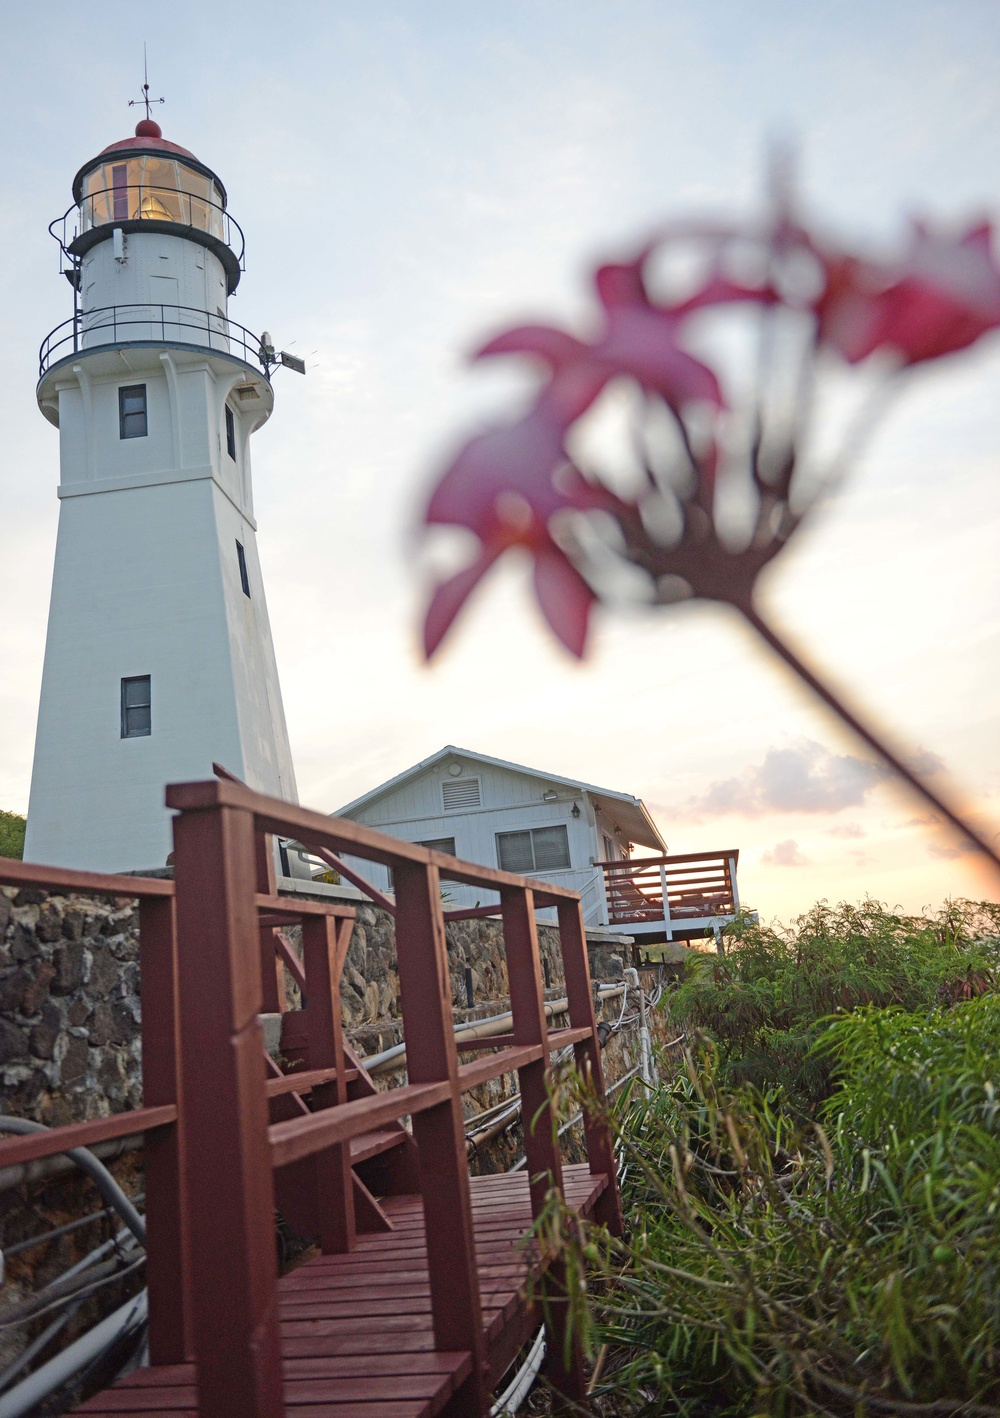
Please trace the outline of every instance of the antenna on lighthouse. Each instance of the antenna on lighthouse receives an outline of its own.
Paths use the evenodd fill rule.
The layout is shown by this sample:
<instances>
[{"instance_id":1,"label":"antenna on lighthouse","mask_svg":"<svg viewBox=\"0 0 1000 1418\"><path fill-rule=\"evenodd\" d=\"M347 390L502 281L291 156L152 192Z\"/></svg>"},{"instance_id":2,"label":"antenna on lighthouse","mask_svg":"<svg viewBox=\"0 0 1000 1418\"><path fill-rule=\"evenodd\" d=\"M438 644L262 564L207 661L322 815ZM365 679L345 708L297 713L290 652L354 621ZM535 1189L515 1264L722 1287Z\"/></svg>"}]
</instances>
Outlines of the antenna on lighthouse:
<instances>
[{"instance_id":1,"label":"antenna on lighthouse","mask_svg":"<svg viewBox=\"0 0 1000 1418\"><path fill-rule=\"evenodd\" d=\"M152 104L164 104L166 100L162 97L151 100L149 96L147 51L146 42L144 42L144 83L142 87L143 98L129 100L129 107L141 104L145 106L147 121L151 118L150 109Z\"/></svg>"}]
</instances>

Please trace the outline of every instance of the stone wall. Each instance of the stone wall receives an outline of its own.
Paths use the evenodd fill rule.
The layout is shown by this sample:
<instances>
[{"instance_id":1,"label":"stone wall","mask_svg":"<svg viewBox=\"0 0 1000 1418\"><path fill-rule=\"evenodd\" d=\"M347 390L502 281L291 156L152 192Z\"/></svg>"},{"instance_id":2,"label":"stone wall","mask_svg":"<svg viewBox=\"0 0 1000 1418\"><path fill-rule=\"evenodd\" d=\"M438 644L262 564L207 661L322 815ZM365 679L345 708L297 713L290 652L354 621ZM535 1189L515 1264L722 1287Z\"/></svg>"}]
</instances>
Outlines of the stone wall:
<instances>
[{"instance_id":1,"label":"stone wall","mask_svg":"<svg viewBox=\"0 0 1000 1418\"><path fill-rule=\"evenodd\" d=\"M0 887L0 1109L56 1126L141 1106L141 1014L139 997L138 914L134 900L50 894L39 890ZM372 905L360 904L347 956L341 994L347 1036L362 1054L376 1053L401 1039L400 993L393 918ZM453 1001L459 1020L496 1013L507 1006L508 982L500 924L493 919L448 922L447 935ZM560 994L564 982L555 926L539 925L539 942L549 995ZM595 974L620 977L621 961L604 942L594 956ZM466 966L471 970L475 1007L467 1009ZM289 1006L298 1005L297 990L288 977ZM297 928L287 932L296 945Z\"/></svg>"},{"instance_id":2,"label":"stone wall","mask_svg":"<svg viewBox=\"0 0 1000 1418\"><path fill-rule=\"evenodd\" d=\"M137 910L132 899L53 896L37 890L0 887L0 1108L53 1126L140 1106L140 1020Z\"/></svg>"}]
</instances>

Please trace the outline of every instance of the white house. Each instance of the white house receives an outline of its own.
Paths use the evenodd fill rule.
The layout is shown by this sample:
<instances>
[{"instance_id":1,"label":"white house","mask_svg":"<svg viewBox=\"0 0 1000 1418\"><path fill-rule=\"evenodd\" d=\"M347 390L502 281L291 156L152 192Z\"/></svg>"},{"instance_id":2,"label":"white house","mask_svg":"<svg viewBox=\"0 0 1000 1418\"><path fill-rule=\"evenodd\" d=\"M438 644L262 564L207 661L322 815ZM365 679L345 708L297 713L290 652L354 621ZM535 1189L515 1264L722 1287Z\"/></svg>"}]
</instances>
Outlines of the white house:
<instances>
[{"instance_id":1,"label":"white house","mask_svg":"<svg viewBox=\"0 0 1000 1418\"><path fill-rule=\"evenodd\" d=\"M335 814L460 858L555 883L580 892L586 925L619 930L645 943L714 935L739 907L736 879L737 850L668 857L666 842L641 799L631 795L449 745L346 805ZM482 889L444 882L450 909L491 905L498 898ZM381 891L392 892L388 869L347 857L346 862Z\"/></svg>"},{"instance_id":2,"label":"white house","mask_svg":"<svg viewBox=\"0 0 1000 1418\"><path fill-rule=\"evenodd\" d=\"M607 912L600 861L627 861L635 846L665 855L666 843L642 801L630 794L537 770L450 745L341 808L336 814L473 862L548 880L581 892L587 924L606 924ZM445 888L454 907L475 906L483 896L483 890L453 883ZM391 889L387 869L350 861L382 890Z\"/></svg>"}]
</instances>

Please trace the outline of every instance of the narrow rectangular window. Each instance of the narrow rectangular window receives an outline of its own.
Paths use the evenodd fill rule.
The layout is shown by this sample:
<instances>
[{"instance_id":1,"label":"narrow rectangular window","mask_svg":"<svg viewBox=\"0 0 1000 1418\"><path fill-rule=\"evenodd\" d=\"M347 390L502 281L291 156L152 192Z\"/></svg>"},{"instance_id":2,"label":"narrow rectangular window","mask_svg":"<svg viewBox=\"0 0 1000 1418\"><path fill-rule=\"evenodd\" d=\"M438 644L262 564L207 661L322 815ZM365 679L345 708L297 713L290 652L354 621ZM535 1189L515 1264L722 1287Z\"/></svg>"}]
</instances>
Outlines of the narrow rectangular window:
<instances>
[{"instance_id":1,"label":"narrow rectangular window","mask_svg":"<svg viewBox=\"0 0 1000 1418\"><path fill-rule=\"evenodd\" d=\"M237 540L236 544L239 569L242 589L247 598L251 598L251 593L244 546Z\"/></svg>"},{"instance_id":2,"label":"narrow rectangular window","mask_svg":"<svg viewBox=\"0 0 1000 1418\"><path fill-rule=\"evenodd\" d=\"M567 828L561 825L496 834L498 861L502 869L522 874L568 869L570 865Z\"/></svg>"},{"instance_id":3,"label":"narrow rectangular window","mask_svg":"<svg viewBox=\"0 0 1000 1418\"><path fill-rule=\"evenodd\" d=\"M232 408L227 404L225 408L226 438L228 453L231 459L236 460L236 448L235 425L234 414Z\"/></svg>"},{"instance_id":4,"label":"narrow rectangular window","mask_svg":"<svg viewBox=\"0 0 1000 1418\"><path fill-rule=\"evenodd\" d=\"M123 386L119 388L119 404L120 438L146 437L148 432L146 385Z\"/></svg>"},{"instance_id":5,"label":"narrow rectangular window","mask_svg":"<svg viewBox=\"0 0 1000 1418\"><path fill-rule=\"evenodd\" d=\"M151 732L151 679L149 675L121 679L121 738L149 736Z\"/></svg>"},{"instance_id":6,"label":"narrow rectangular window","mask_svg":"<svg viewBox=\"0 0 1000 1418\"><path fill-rule=\"evenodd\" d=\"M127 177L128 173L127 164L114 164L112 168L113 221L129 220L129 210Z\"/></svg>"}]
</instances>

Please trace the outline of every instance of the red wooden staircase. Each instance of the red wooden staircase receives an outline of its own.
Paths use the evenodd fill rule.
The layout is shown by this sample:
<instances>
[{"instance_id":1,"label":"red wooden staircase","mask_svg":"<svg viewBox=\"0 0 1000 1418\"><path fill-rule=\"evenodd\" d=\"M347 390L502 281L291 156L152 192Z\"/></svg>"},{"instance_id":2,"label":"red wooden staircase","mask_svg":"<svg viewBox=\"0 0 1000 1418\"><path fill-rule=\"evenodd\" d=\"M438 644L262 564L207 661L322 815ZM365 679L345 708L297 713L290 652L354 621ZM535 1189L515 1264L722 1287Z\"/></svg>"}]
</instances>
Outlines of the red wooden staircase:
<instances>
[{"instance_id":1,"label":"red wooden staircase","mask_svg":"<svg viewBox=\"0 0 1000 1418\"><path fill-rule=\"evenodd\" d=\"M588 1163L563 1167L547 1089L551 1050L572 1045L577 1066L604 1093L580 901L573 892L471 864L257 794L232 781L171 786L166 801L176 811L174 884L0 863L0 880L140 897L145 1107L130 1114L0 1143L0 1166L86 1142L145 1129L150 1363L82 1405L86 1414L199 1414L206 1418L277 1418L286 1411L310 1418L487 1414L493 1388L542 1319L533 1279L546 1269L554 1282L546 1312L549 1380L577 1403L586 1403L580 1348L565 1344L565 1309L559 1298L559 1259L523 1241L554 1186L572 1207L619 1232L621 1221L611 1137L597 1114L584 1115ZM409 1080L401 1087L379 1092L341 1035L340 980L354 913L338 902L275 895L271 835L389 865L395 882L397 951ZM455 1044L440 877L499 891L514 1023L508 1035L476 1041L477 1059L460 1065ZM527 1126L525 1172L469 1178L462 1110L462 1093L510 1072L517 1072ZM556 907L569 1009L569 1028L548 1029L534 911ZM259 1014L283 1006L286 967L301 987L304 1008L286 1013L281 1052L291 1065L285 1073L264 1054ZM298 1233L317 1237L321 1254L279 1280L273 1232L276 1207ZM281 930L301 925L301 960Z\"/></svg>"}]
</instances>

